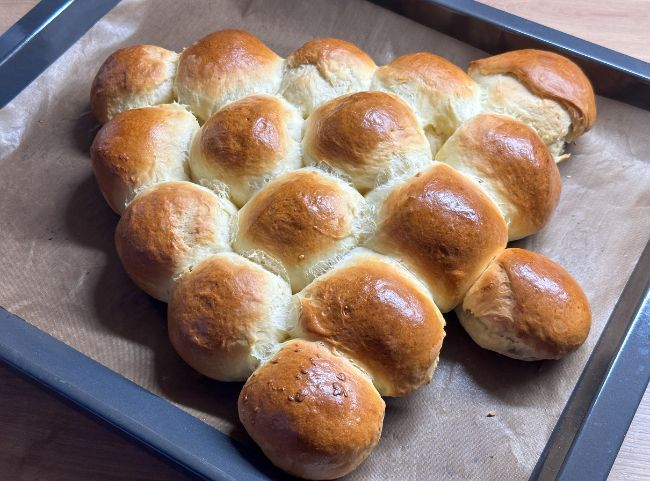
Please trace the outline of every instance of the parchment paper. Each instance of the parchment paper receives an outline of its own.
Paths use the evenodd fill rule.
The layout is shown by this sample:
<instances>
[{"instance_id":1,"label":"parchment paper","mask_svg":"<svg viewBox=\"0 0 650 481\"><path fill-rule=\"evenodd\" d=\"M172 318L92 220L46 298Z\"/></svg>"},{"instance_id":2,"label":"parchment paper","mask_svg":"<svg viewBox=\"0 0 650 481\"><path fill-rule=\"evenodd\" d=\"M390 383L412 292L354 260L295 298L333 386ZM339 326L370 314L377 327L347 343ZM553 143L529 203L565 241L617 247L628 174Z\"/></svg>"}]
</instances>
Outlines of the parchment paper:
<instances>
[{"instance_id":1,"label":"parchment paper","mask_svg":"<svg viewBox=\"0 0 650 481\"><path fill-rule=\"evenodd\" d=\"M172 351L165 332L166 307L139 291L125 275L114 250L113 235L117 219L104 202L93 178L87 149L98 127L89 112L88 95L91 81L103 60L115 49L135 43L152 43L178 51L212 30L240 27L254 33L284 57L307 40L331 35L355 42L381 65L401 53L424 50L440 54L465 68L471 59L484 56L483 52L363 1L194 1L160 0L148 2L123 0L0 113L0 304L22 318L229 435L251 443L236 419L236 398L242 385L212 382L191 371ZM584 287L593 305L593 329L585 345L578 352L559 362L522 363L477 348L450 315L440 364L432 383L407 399L388 399L384 434L376 451L349 479L462 479L527 480L609 315L650 233L650 113L600 97L597 127L576 142L570 159L561 165L563 189L560 205L548 228L519 244L547 255L566 267Z\"/></svg>"}]
</instances>

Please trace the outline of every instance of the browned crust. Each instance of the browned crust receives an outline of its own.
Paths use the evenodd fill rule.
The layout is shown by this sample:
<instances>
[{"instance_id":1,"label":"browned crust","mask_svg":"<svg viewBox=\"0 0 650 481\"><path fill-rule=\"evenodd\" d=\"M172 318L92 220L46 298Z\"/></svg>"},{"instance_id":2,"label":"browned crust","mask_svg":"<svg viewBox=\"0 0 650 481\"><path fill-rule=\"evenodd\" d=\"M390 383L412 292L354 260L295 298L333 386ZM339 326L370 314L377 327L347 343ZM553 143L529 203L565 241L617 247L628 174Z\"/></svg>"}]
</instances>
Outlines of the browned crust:
<instances>
[{"instance_id":1,"label":"browned crust","mask_svg":"<svg viewBox=\"0 0 650 481\"><path fill-rule=\"evenodd\" d=\"M246 241L267 252L282 262L292 265L309 262L310 258L322 251L331 249L339 242L352 234L352 224L355 208L350 197L336 180L314 171L294 171L272 182L254 196L241 211L239 226L239 236L243 237Z\"/></svg>"},{"instance_id":2,"label":"browned crust","mask_svg":"<svg viewBox=\"0 0 650 481\"><path fill-rule=\"evenodd\" d=\"M255 340L255 333L260 323L267 321L266 280L259 267L242 259L238 262L224 255L219 255L208 259L183 276L172 289L168 311L168 332L172 344L180 356L193 367L207 376L213 377L215 373L226 374L221 372L223 364L231 364L234 359L243 358L249 355Z\"/></svg>"},{"instance_id":3,"label":"browned crust","mask_svg":"<svg viewBox=\"0 0 650 481\"><path fill-rule=\"evenodd\" d=\"M418 174L408 182L397 187L389 194L380 209L378 230L371 242L372 247L401 259L409 265L431 288L439 308L444 312L458 304L467 290L493 257L505 247L507 240L507 226L497 207L472 181L445 164L437 163L430 168Z\"/></svg>"},{"instance_id":4,"label":"browned crust","mask_svg":"<svg viewBox=\"0 0 650 481\"><path fill-rule=\"evenodd\" d=\"M295 68L301 65L314 65L324 79L330 80L330 72L338 70L342 68L348 67L364 68L370 71L377 67L374 62L368 55L368 54L353 44L344 40L333 38L323 38L309 41L292 53L287 59L287 66L290 68Z\"/></svg>"},{"instance_id":5,"label":"browned crust","mask_svg":"<svg viewBox=\"0 0 650 481\"><path fill-rule=\"evenodd\" d=\"M287 152L288 134L284 120L288 114L278 99L268 96L250 96L229 104L211 117L202 128L200 142L201 153L206 164L213 165L228 177L236 177L260 175L275 167L285 156Z\"/></svg>"},{"instance_id":6,"label":"browned crust","mask_svg":"<svg viewBox=\"0 0 650 481\"><path fill-rule=\"evenodd\" d=\"M347 361L334 355L320 344L303 341L292 341L284 346L275 357L257 370L244 385L239 398L239 417L247 431L274 464L291 474L310 479L333 479L348 473L357 467L369 454L379 441L384 417L385 404L370 382Z\"/></svg>"},{"instance_id":7,"label":"browned crust","mask_svg":"<svg viewBox=\"0 0 650 481\"><path fill-rule=\"evenodd\" d=\"M596 120L597 114L594 91L589 80L580 68L566 57L552 52L530 49L506 52L502 54L474 61L469 65L469 72L477 71L482 75L505 74L514 76L536 95L542 98L554 100L564 107L570 115L572 120L572 127L566 141L571 141L590 129Z\"/></svg>"},{"instance_id":8,"label":"browned crust","mask_svg":"<svg viewBox=\"0 0 650 481\"><path fill-rule=\"evenodd\" d=\"M538 353L539 358L559 358L576 349L585 341L591 327L591 311L588 299L577 281L562 267L542 255L522 249L510 248L501 253L494 261L494 267L491 266L472 288L463 304L463 308L470 310L473 317L484 318L486 323L497 323L491 327L498 332L510 332ZM503 272L508 285L503 286L500 280ZM507 314L501 316L490 315L502 311ZM504 298L508 300L507 306L501 304ZM507 294L499 293L505 289Z\"/></svg>"},{"instance_id":9,"label":"browned crust","mask_svg":"<svg viewBox=\"0 0 650 481\"><path fill-rule=\"evenodd\" d=\"M463 125L454 135L458 144L458 152L452 155L462 156L480 175L483 181L494 186L517 210L518 214L515 227L519 238L535 233L545 225L551 216L559 200L561 189L561 180L559 171L551 153L533 129L522 123L506 116L485 114L474 117Z\"/></svg>"},{"instance_id":10,"label":"browned crust","mask_svg":"<svg viewBox=\"0 0 650 481\"><path fill-rule=\"evenodd\" d=\"M337 269L324 278L316 280L301 293L299 322L301 330L308 339L324 339L362 364L380 384L383 395L400 396L406 395L430 381L433 373L433 366L438 357L444 336L444 320L430 296L416 286L413 281L397 268L378 256L364 256L355 262Z\"/></svg>"},{"instance_id":11,"label":"browned crust","mask_svg":"<svg viewBox=\"0 0 650 481\"><path fill-rule=\"evenodd\" d=\"M167 76L168 62L175 53L160 47L151 45L135 45L118 50L109 56L99 69L91 87L90 104L93 114L100 123L106 123L109 119L109 112L114 105L122 103L123 99L144 94L159 87L164 81L169 80Z\"/></svg>"},{"instance_id":12,"label":"browned crust","mask_svg":"<svg viewBox=\"0 0 650 481\"><path fill-rule=\"evenodd\" d=\"M154 170L158 164L174 163L183 164L185 160L183 153L188 150L194 124L197 129L198 124L189 113L179 108L161 106L129 110L116 115L99 130L91 146L90 151L94 171L99 187L107 202L116 213L121 214L134 191L154 180ZM184 136L188 143L183 148L180 141Z\"/></svg>"},{"instance_id":13,"label":"browned crust","mask_svg":"<svg viewBox=\"0 0 650 481\"><path fill-rule=\"evenodd\" d=\"M117 226L115 234L116 249L126 271L132 280L141 288L152 295L184 268L189 253L195 246L207 243L215 236L216 229L225 227L214 225L215 210L220 209L215 195L191 183L178 181L158 184L135 198L125 211Z\"/></svg>"},{"instance_id":14,"label":"browned crust","mask_svg":"<svg viewBox=\"0 0 650 481\"><path fill-rule=\"evenodd\" d=\"M474 81L459 67L442 57L426 52L418 52L400 56L387 65L380 67L375 74L383 83L395 84L418 81L425 85L437 95L456 96L472 96Z\"/></svg>"},{"instance_id":15,"label":"browned crust","mask_svg":"<svg viewBox=\"0 0 650 481\"><path fill-rule=\"evenodd\" d=\"M411 109L396 96L383 92L359 92L334 99L319 107L309 118L303 142L305 147L313 158L344 169L352 169L373 168L380 148L386 164L396 155L408 149L411 144L422 144L423 133Z\"/></svg>"}]
</instances>

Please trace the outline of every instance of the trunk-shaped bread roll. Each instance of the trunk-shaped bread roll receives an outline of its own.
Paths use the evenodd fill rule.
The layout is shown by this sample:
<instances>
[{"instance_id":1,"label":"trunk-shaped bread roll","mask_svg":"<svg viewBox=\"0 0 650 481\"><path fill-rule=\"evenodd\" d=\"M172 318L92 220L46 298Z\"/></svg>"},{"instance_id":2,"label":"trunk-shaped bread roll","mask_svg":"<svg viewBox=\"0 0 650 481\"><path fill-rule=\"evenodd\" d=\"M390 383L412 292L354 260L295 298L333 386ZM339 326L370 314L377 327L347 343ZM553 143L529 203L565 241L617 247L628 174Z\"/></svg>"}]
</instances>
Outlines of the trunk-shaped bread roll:
<instances>
[{"instance_id":1,"label":"trunk-shaped bread roll","mask_svg":"<svg viewBox=\"0 0 650 481\"><path fill-rule=\"evenodd\" d=\"M333 98L350 93L368 90L371 83L372 76L376 68L374 61L363 51L356 46L346 41L333 38L325 38L309 41L287 57L284 74L280 91L281 95L298 108L304 117L310 115L313 110L323 103Z\"/></svg>"},{"instance_id":2,"label":"trunk-shaped bread roll","mask_svg":"<svg viewBox=\"0 0 650 481\"><path fill-rule=\"evenodd\" d=\"M314 169L300 169L277 178L257 193L240 211L238 230L234 245L235 250L245 256L256 260L273 270L277 270L288 278L294 292L299 291L335 262L337 258L356 246L367 230L366 221L366 204L364 198L349 185L334 177Z\"/></svg>"},{"instance_id":3,"label":"trunk-shaped bread roll","mask_svg":"<svg viewBox=\"0 0 650 481\"><path fill-rule=\"evenodd\" d=\"M205 121L214 113L227 103L252 94L274 94L278 92L282 78L283 60L256 37L247 32L236 30L222 30L210 34L197 41L181 53L174 85L174 89L179 103L186 105L201 121Z\"/></svg>"},{"instance_id":4,"label":"trunk-shaped bread roll","mask_svg":"<svg viewBox=\"0 0 650 481\"><path fill-rule=\"evenodd\" d=\"M487 114L481 114L464 123L447 141L436 155L436 160L442 161L475 180L497 205L505 218L508 228L509 240L515 240L534 234L544 226L551 216L559 200L561 187L561 181L558 168L549 150L533 129L511 117Z\"/></svg>"},{"instance_id":5,"label":"trunk-shaped bread roll","mask_svg":"<svg viewBox=\"0 0 650 481\"><path fill-rule=\"evenodd\" d=\"M378 68L373 79L373 89L388 91L399 96L410 105L423 123L424 130L430 143L431 150L434 155L447 138L452 134L461 123L480 112L480 88L467 74L454 64L443 58L427 52L420 52L401 56L384 66Z\"/></svg>"},{"instance_id":6,"label":"trunk-shaped bread roll","mask_svg":"<svg viewBox=\"0 0 650 481\"><path fill-rule=\"evenodd\" d=\"M482 87L482 109L486 112L510 115L534 128L556 157L561 155L565 143L574 140L592 127L597 115L594 91L589 80L578 66L567 58L552 52L530 49L513 51L474 61L469 66L469 74Z\"/></svg>"},{"instance_id":7,"label":"trunk-shaped bread roll","mask_svg":"<svg viewBox=\"0 0 650 481\"><path fill-rule=\"evenodd\" d=\"M292 336L312 340L323 340L343 352L370 374L377 389L383 396L403 396L430 382L436 365L444 336L444 319L423 284L396 261L368 250L360 248L352 251L346 258L327 273L318 278L297 295L296 329Z\"/></svg>"},{"instance_id":8,"label":"trunk-shaped bread roll","mask_svg":"<svg viewBox=\"0 0 650 481\"><path fill-rule=\"evenodd\" d=\"M242 389L238 404L240 419L249 434L273 463L290 474L314 480L339 478L350 472L363 462L378 443L383 425L385 403L368 378L344 357L335 354L323 344L296 340L285 344L277 354L253 373Z\"/></svg>"},{"instance_id":9,"label":"trunk-shaped bread roll","mask_svg":"<svg viewBox=\"0 0 650 481\"><path fill-rule=\"evenodd\" d=\"M388 180L412 174L431 163L430 149L423 131L409 106L393 94L381 92L360 92L336 98L319 107L307 120L303 144L305 162L309 165L322 165L344 176L363 194Z\"/></svg>"},{"instance_id":10,"label":"trunk-shaped bread roll","mask_svg":"<svg viewBox=\"0 0 650 481\"><path fill-rule=\"evenodd\" d=\"M377 205L377 230L367 244L370 248L399 260L411 269L428 287L436 304L443 313L451 310L461 301L465 293L491 260L506 247L507 239L507 226L497 206L472 180L443 163L438 162L405 182L392 187L379 189L369 194L368 200Z\"/></svg>"},{"instance_id":11,"label":"trunk-shaped bread roll","mask_svg":"<svg viewBox=\"0 0 650 481\"><path fill-rule=\"evenodd\" d=\"M302 161L300 153L302 118L292 106L280 98L266 95L252 95L229 104L210 117L193 140L190 158L190 166L193 180L206 185L222 182L227 186L230 197L237 206L242 207L255 192L267 182L282 173L300 168Z\"/></svg>"},{"instance_id":12,"label":"trunk-shaped bread roll","mask_svg":"<svg viewBox=\"0 0 650 481\"><path fill-rule=\"evenodd\" d=\"M516 359L531 361L545 359L558 359L578 348L585 340L591 327L591 312L588 300L580 286L565 269L543 256L523 249L511 248L502 252L490 265L469 290L456 312L461 323L473 340L482 347Z\"/></svg>"},{"instance_id":13,"label":"trunk-shaped bread roll","mask_svg":"<svg viewBox=\"0 0 650 481\"><path fill-rule=\"evenodd\" d=\"M192 136L199 126L194 116L178 104L170 104L153 107L140 108L126 111L115 116L100 129L95 138L90 150L95 175L100 189L106 201L116 213L121 214L138 192L151 185L162 181L183 180L189 181L187 160L190 143Z\"/></svg>"},{"instance_id":14,"label":"trunk-shaped bread roll","mask_svg":"<svg viewBox=\"0 0 650 481\"><path fill-rule=\"evenodd\" d=\"M129 205L118 223L115 235L116 249L125 270L129 276L139 287L150 295L167 303L171 286L180 275L209 255L229 250L237 214L236 208L228 200L220 198L210 191L193 183L181 181L157 183L138 195Z\"/></svg>"},{"instance_id":15,"label":"trunk-shaped bread roll","mask_svg":"<svg viewBox=\"0 0 650 481\"><path fill-rule=\"evenodd\" d=\"M192 367L208 377L222 381L245 381L258 365L276 352L280 344L286 337L286 320L291 294L290 286L282 279L250 261L234 253L220 253L205 259L183 275L172 289L168 309L168 332L172 344L180 356Z\"/></svg>"},{"instance_id":16,"label":"trunk-shaped bread roll","mask_svg":"<svg viewBox=\"0 0 650 481\"><path fill-rule=\"evenodd\" d=\"M173 87L179 54L154 45L136 45L118 50L109 56L100 68L92 84L90 98L90 104L94 117L103 124L119 113L135 108L170 103L174 100Z\"/></svg>"}]
</instances>

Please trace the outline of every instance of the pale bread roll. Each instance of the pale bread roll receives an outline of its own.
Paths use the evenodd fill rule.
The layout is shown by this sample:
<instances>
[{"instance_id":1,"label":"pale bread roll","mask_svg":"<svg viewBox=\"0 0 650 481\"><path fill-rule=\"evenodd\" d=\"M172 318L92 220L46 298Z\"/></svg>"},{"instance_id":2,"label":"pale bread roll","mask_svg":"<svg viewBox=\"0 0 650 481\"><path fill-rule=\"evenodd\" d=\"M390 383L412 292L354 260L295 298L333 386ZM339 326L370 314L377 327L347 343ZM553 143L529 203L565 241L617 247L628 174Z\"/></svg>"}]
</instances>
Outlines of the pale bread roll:
<instances>
[{"instance_id":1,"label":"pale bread roll","mask_svg":"<svg viewBox=\"0 0 650 481\"><path fill-rule=\"evenodd\" d=\"M280 90L280 94L299 109L302 115L306 117L311 114L313 110L323 103L333 98L350 93L368 90L371 83L372 76L376 68L374 61L364 52L356 46L346 41L332 38L313 39L296 50L287 57L284 74Z\"/></svg>"},{"instance_id":2,"label":"pale bread roll","mask_svg":"<svg viewBox=\"0 0 650 481\"><path fill-rule=\"evenodd\" d=\"M419 52L400 56L390 63L377 69L373 81L372 88L391 92L399 96L408 103L420 119L434 155L447 138L456 130L461 123L480 112L480 88L462 69L442 57L426 52Z\"/></svg>"},{"instance_id":3,"label":"pale bread roll","mask_svg":"<svg viewBox=\"0 0 650 481\"><path fill-rule=\"evenodd\" d=\"M474 61L469 66L469 73L482 87L482 109L487 112L510 115L531 126L536 130L555 156L559 157L566 143L574 140L592 127L597 115L594 91L589 80L578 66L567 58L552 52L530 49L513 51Z\"/></svg>"}]
</instances>

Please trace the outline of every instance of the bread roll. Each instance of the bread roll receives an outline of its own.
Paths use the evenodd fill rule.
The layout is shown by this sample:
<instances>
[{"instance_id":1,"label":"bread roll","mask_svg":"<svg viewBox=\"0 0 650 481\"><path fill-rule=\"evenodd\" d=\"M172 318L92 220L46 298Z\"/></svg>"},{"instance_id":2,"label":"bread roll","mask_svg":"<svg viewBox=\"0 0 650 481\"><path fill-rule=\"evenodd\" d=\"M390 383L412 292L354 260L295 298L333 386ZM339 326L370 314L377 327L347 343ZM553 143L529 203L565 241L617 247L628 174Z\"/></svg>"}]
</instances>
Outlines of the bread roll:
<instances>
[{"instance_id":1,"label":"bread roll","mask_svg":"<svg viewBox=\"0 0 650 481\"><path fill-rule=\"evenodd\" d=\"M280 93L300 110L303 116L307 117L319 105L335 97L350 93L369 89L376 66L373 60L363 51L356 46L346 41L332 38L324 38L310 41L305 44L287 57Z\"/></svg>"},{"instance_id":2,"label":"bread roll","mask_svg":"<svg viewBox=\"0 0 650 481\"><path fill-rule=\"evenodd\" d=\"M321 106L307 119L303 147L306 165L324 164L329 168L341 174L351 181L355 187L363 193L388 180L414 173L431 163L431 155L429 145L423 132L410 108L396 96L382 92L359 92L334 99Z\"/></svg>"},{"instance_id":3,"label":"bread roll","mask_svg":"<svg viewBox=\"0 0 650 481\"><path fill-rule=\"evenodd\" d=\"M193 115L177 104L154 106L125 111L115 116L100 129L93 142L90 151L94 172L100 189L109 206L118 214L122 214L127 205L140 190L154 183L171 180L189 180L187 160L191 136L200 127Z\"/></svg>"},{"instance_id":4,"label":"bread roll","mask_svg":"<svg viewBox=\"0 0 650 481\"><path fill-rule=\"evenodd\" d=\"M118 113L135 108L170 103L174 100L172 89L178 58L178 54L160 47L151 45L136 45L118 50L109 56L100 68L92 84L90 98L90 104L93 115L102 125Z\"/></svg>"},{"instance_id":5,"label":"bread roll","mask_svg":"<svg viewBox=\"0 0 650 481\"><path fill-rule=\"evenodd\" d=\"M323 340L346 354L370 374L377 389L383 396L403 396L430 382L437 362L444 335L445 321L428 292L421 282L395 261L368 250L359 248L354 250L340 263L327 273L319 277L297 295L298 305L295 337L311 340Z\"/></svg>"},{"instance_id":6,"label":"bread roll","mask_svg":"<svg viewBox=\"0 0 650 481\"><path fill-rule=\"evenodd\" d=\"M403 262L423 280L430 290L436 304L443 313L451 310L461 301L465 293L491 260L505 248L507 240L507 226L498 208L491 200L473 181L445 164L437 162L431 167L404 183L398 185L385 194L379 191L369 194L368 200L378 203L377 230L368 245L377 251L394 257Z\"/></svg>"},{"instance_id":7,"label":"bread roll","mask_svg":"<svg viewBox=\"0 0 650 481\"><path fill-rule=\"evenodd\" d=\"M264 264L273 271L278 272L290 280L293 292L297 292L334 263L337 258L355 246L363 235L367 216L365 201L361 195L351 187L334 177L313 169L301 169L278 177L257 193L240 211L238 233L234 244L235 250Z\"/></svg>"},{"instance_id":8,"label":"bread roll","mask_svg":"<svg viewBox=\"0 0 650 481\"><path fill-rule=\"evenodd\" d=\"M240 256L232 253L220 253L203 260L182 276L172 289L168 309L168 332L172 344L180 356L192 367L208 377L222 381L245 381L259 364L276 352L286 335L286 321L291 292L289 285L282 279Z\"/></svg>"},{"instance_id":9,"label":"bread roll","mask_svg":"<svg viewBox=\"0 0 650 481\"><path fill-rule=\"evenodd\" d=\"M129 276L139 287L150 295L162 301L167 302L172 284L182 273L212 254L229 250L237 210L229 201L219 198L209 190L189 182L173 181L156 184L139 194L129 205L118 223L115 235L116 249L124 268Z\"/></svg>"},{"instance_id":10,"label":"bread roll","mask_svg":"<svg viewBox=\"0 0 650 481\"><path fill-rule=\"evenodd\" d=\"M504 251L495 259L469 290L462 303L456 310L459 320L473 340L482 347L516 359L525 360L558 359L576 349L585 341L591 327L591 313L589 303L579 284L563 268L541 255L521 249L512 248Z\"/></svg>"},{"instance_id":11,"label":"bread roll","mask_svg":"<svg viewBox=\"0 0 650 481\"><path fill-rule=\"evenodd\" d=\"M178 64L178 70L174 85L174 90L180 103L188 105L190 109L201 121L205 121L215 112L229 102L240 99L251 94L274 94L278 92L282 76L283 60L256 37L247 32L236 30L222 30L207 35L183 51Z\"/></svg>"},{"instance_id":12,"label":"bread roll","mask_svg":"<svg viewBox=\"0 0 650 481\"><path fill-rule=\"evenodd\" d=\"M296 110L280 98L264 95L254 95L232 102L213 115L202 127L199 134L195 136L190 157L190 165L193 179L200 183L223 182L227 185L230 197L235 204L240 207L264 184L281 173L299 168L301 164L300 146L302 119Z\"/></svg>"},{"instance_id":13,"label":"bread roll","mask_svg":"<svg viewBox=\"0 0 650 481\"><path fill-rule=\"evenodd\" d=\"M349 473L364 461L379 441L384 417L385 405L379 394L367 378L344 358L335 355L322 344L296 340L286 344L272 360L262 365L246 382L239 397L239 417L247 431L273 464L291 474L308 479L334 479Z\"/></svg>"},{"instance_id":14,"label":"bread roll","mask_svg":"<svg viewBox=\"0 0 650 481\"><path fill-rule=\"evenodd\" d=\"M472 79L458 67L444 58L425 52L420 52L401 56L384 66L377 69L373 81L373 89L389 91L399 96L410 105L422 121L424 130L431 145L431 150L434 155L447 138L453 133L460 124L478 113L480 109L480 89Z\"/></svg>"},{"instance_id":15,"label":"bread roll","mask_svg":"<svg viewBox=\"0 0 650 481\"><path fill-rule=\"evenodd\" d=\"M534 234L544 226L551 216L559 200L561 187L560 175L553 157L547 147L533 129L510 117L483 113L464 123L447 141L436 155L436 160L444 162L466 175L474 179L499 207L508 225L509 240L515 240Z\"/></svg>"},{"instance_id":16,"label":"bread roll","mask_svg":"<svg viewBox=\"0 0 650 481\"><path fill-rule=\"evenodd\" d=\"M483 99L483 111L510 115L530 125L536 130L555 156L560 156L565 142L573 141L593 126L597 113L594 93L591 84L580 68L567 58L551 52L531 49L514 51L474 61L470 64L469 73L481 86Z\"/></svg>"}]
</instances>

